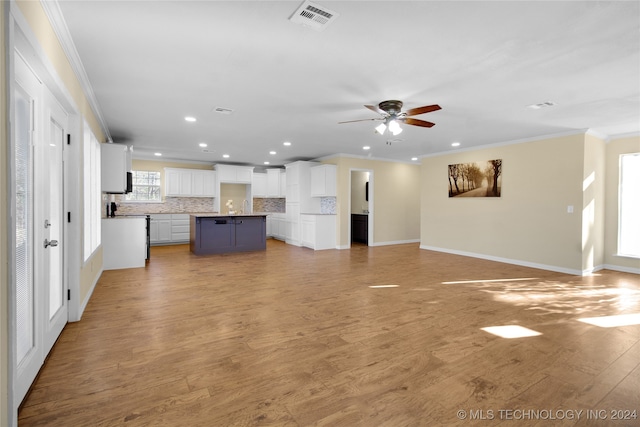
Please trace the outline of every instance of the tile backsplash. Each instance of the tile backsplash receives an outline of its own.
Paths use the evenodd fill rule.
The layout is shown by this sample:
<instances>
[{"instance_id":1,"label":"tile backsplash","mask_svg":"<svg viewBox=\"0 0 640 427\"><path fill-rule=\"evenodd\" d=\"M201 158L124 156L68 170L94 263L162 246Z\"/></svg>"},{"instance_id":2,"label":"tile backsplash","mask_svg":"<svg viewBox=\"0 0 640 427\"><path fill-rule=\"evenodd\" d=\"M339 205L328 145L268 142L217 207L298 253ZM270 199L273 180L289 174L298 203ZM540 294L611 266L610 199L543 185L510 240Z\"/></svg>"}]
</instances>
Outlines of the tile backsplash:
<instances>
[{"instance_id":1,"label":"tile backsplash","mask_svg":"<svg viewBox=\"0 0 640 427\"><path fill-rule=\"evenodd\" d=\"M286 198L253 198L253 212L264 212L285 213L286 209Z\"/></svg>"},{"instance_id":2,"label":"tile backsplash","mask_svg":"<svg viewBox=\"0 0 640 427\"><path fill-rule=\"evenodd\" d=\"M336 197L322 197L320 201L320 207L321 211L319 211L323 214L335 214L337 213L336 206Z\"/></svg>"},{"instance_id":3,"label":"tile backsplash","mask_svg":"<svg viewBox=\"0 0 640 427\"><path fill-rule=\"evenodd\" d=\"M214 212L214 198L182 197L166 197L163 203L152 203L130 202L125 201L123 195L114 195L113 197L118 206L117 215L134 215L158 213L201 213ZM253 198L253 212L263 212L286 213L286 198ZM320 213L325 214L336 214L336 197L322 197L320 201ZM111 197L107 196L104 200L103 205L111 201ZM103 215L106 215L106 209L103 209Z\"/></svg>"},{"instance_id":4,"label":"tile backsplash","mask_svg":"<svg viewBox=\"0 0 640 427\"><path fill-rule=\"evenodd\" d=\"M155 203L127 202L123 200L124 196L120 195L115 195L115 200L118 206L117 215L132 215L156 213L203 213L214 212L214 198L184 197L166 197L163 203Z\"/></svg>"}]
</instances>

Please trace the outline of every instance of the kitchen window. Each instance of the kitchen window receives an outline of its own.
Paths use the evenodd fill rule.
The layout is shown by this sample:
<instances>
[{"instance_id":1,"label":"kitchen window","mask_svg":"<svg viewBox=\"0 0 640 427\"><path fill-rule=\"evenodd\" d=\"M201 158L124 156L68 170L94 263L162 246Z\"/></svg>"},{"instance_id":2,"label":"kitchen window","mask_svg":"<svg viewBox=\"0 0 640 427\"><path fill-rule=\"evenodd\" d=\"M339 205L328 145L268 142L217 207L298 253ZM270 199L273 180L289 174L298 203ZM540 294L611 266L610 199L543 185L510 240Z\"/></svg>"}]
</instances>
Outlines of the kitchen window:
<instances>
[{"instance_id":1,"label":"kitchen window","mask_svg":"<svg viewBox=\"0 0 640 427\"><path fill-rule=\"evenodd\" d=\"M132 192L126 195L125 200L128 201L153 202L161 202L161 179L160 172L152 171L133 171L132 174L133 183L132 188Z\"/></svg>"}]
</instances>

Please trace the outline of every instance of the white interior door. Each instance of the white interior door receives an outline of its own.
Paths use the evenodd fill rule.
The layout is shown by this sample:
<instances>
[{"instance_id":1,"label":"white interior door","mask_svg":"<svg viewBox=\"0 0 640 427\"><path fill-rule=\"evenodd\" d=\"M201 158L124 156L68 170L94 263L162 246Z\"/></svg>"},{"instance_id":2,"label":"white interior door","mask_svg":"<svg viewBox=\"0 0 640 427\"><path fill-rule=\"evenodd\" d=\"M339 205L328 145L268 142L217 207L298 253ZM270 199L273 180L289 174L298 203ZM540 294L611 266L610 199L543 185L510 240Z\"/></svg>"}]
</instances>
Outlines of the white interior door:
<instances>
[{"instance_id":1,"label":"white interior door","mask_svg":"<svg viewBox=\"0 0 640 427\"><path fill-rule=\"evenodd\" d=\"M16 284L14 305L15 321L14 337L13 396L14 407L18 407L36 376L46 357L68 319L67 290L64 250L64 189L63 162L65 133L68 119L67 115L47 89L17 53L15 59L14 119L14 171L13 182L16 202L12 209L14 220L15 259L13 272Z\"/></svg>"},{"instance_id":2,"label":"white interior door","mask_svg":"<svg viewBox=\"0 0 640 427\"><path fill-rule=\"evenodd\" d=\"M68 320L67 287L65 270L64 207L63 198L64 178L63 174L65 138L68 118L66 113L45 88L45 116L44 137L41 145L37 151L42 157L41 167L36 169L35 177L36 185L43 190L40 197L36 197L36 211L41 213L40 223L36 222L36 228L41 226L44 237L42 241L42 263L41 267L42 277L38 278L38 284L43 290L44 307L43 326L43 342L45 355L49 352Z\"/></svg>"}]
</instances>

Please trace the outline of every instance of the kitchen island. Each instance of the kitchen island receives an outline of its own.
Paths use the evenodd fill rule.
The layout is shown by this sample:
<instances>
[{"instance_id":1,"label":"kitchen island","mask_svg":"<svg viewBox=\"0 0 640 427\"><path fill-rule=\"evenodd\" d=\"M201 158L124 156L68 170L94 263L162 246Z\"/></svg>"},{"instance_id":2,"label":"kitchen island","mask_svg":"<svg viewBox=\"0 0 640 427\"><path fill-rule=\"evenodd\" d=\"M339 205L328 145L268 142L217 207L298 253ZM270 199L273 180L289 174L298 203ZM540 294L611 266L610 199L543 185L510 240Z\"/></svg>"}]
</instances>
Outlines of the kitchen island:
<instances>
[{"instance_id":1,"label":"kitchen island","mask_svg":"<svg viewBox=\"0 0 640 427\"><path fill-rule=\"evenodd\" d=\"M266 250L266 214L241 214L235 215L213 214L191 214L190 219L190 251L196 255L215 254Z\"/></svg>"}]
</instances>

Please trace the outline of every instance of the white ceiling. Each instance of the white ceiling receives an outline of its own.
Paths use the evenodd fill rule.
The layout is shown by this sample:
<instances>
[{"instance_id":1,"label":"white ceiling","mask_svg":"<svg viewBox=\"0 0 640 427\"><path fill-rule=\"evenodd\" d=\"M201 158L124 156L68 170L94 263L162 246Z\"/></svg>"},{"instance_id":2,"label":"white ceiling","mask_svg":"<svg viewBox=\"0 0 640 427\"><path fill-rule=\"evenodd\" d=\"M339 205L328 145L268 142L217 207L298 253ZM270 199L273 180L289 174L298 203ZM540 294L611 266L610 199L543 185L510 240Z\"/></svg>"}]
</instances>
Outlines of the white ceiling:
<instances>
[{"instance_id":1,"label":"white ceiling","mask_svg":"<svg viewBox=\"0 0 640 427\"><path fill-rule=\"evenodd\" d=\"M640 1L499 2L469 1L315 1L340 15L321 32L293 23L289 19L303 1L63 1L58 2L113 140L134 145L134 157L151 158L154 152L163 152L163 158L262 165L265 160L274 165L338 153L404 161L426 155L557 134L591 130L607 137L640 132ZM377 117L363 106L389 99L403 100L405 109L438 103L442 110L415 117L437 123L432 129L404 125L404 132L395 138L373 134L374 121L343 124L337 122ZM557 105L537 111L526 106L549 101ZM232 115L214 113L216 107L233 109ZM197 123L186 123L184 116L196 116ZM207 153L197 146L201 141L208 144ZM388 144L389 138L402 140Z\"/></svg>"}]
</instances>

